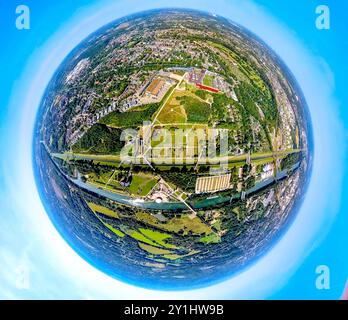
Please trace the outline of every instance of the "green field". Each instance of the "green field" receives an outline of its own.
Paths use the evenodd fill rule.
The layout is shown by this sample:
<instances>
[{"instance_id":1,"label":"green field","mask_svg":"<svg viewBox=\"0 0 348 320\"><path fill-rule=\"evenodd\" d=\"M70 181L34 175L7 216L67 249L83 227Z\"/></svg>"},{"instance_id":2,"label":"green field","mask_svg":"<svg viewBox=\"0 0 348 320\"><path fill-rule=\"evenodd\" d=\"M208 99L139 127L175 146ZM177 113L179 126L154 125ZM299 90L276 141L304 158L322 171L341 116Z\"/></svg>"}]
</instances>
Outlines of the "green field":
<instances>
[{"instance_id":1,"label":"green field","mask_svg":"<svg viewBox=\"0 0 348 320\"><path fill-rule=\"evenodd\" d=\"M200 218L196 217L193 219L186 215L181 215L183 216L173 218L169 220L165 223L161 223L154 217L152 215L145 212L138 212L136 215L137 220L141 221L145 223L156 227L162 230L169 231L167 232L181 233L184 235L191 233L195 235L207 235L213 232L210 226L206 225Z\"/></svg>"},{"instance_id":2,"label":"green field","mask_svg":"<svg viewBox=\"0 0 348 320\"><path fill-rule=\"evenodd\" d=\"M110 210L110 209L100 205L94 204L96 203L89 202L88 205L90 209L94 212L97 212L105 215L109 217L115 218L119 218L119 214L118 216L117 212Z\"/></svg>"},{"instance_id":3,"label":"green field","mask_svg":"<svg viewBox=\"0 0 348 320\"><path fill-rule=\"evenodd\" d=\"M149 253L156 255L159 255L170 254L172 251L164 249L163 249L146 244L139 242L138 244L140 248L144 250Z\"/></svg>"},{"instance_id":4,"label":"green field","mask_svg":"<svg viewBox=\"0 0 348 320\"><path fill-rule=\"evenodd\" d=\"M199 252L200 251L197 251L191 250L188 254L180 255L172 251L165 249L163 249L146 244L139 242L138 244L140 248L149 253L153 255L158 255L162 258L170 260L176 260L185 257L190 256Z\"/></svg>"},{"instance_id":5,"label":"green field","mask_svg":"<svg viewBox=\"0 0 348 320\"><path fill-rule=\"evenodd\" d=\"M158 114L157 119L160 123L165 124L185 123L187 119L186 113L185 110L181 104L177 97L181 97L179 92L174 92L174 93L171 98L170 98L162 109L160 113Z\"/></svg>"},{"instance_id":6,"label":"green field","mask_svg":"<svg viewBox=\"0 0 348 320\"><path fill-rule=\"evenodd\" d=\"M93 125L72 147L73 152L78 153L108 154L117 154L122 149L123 143L120 139L121 134L121 130L116 128L111 128L103 124L97 124Z\"/></svg>"},{"instance_id":7,"label":"green field","mask_svg":"<svg viewBox=\"0 0 348 320\"><path fill-rule=\"evenodd\" d=\"M103 223L107 228L118 236L120 237L124 237L125 235L124 233L114 227L109 224L105 223Z\"/></svg>"},{"instance_id":8,"label":"green field","mask_svg":"<svg viewBox=\"0 0 348 320\"><path fill-rule=\"evenodd\" d=\"M126 231L126 234L134 239L147 244L152 245L150 246L160 247L160 245L148 238L141 233L135 230L130 230Z\"/></svg>"},{"instance_id":9,"label":"green field","mask_svg":"<svg viewBox=\"0 0 348 320\"><path fill-rule=\"evenodd\" d=\"M206 74L203 80L203 83L204 85L212 87L213 85L213 78L214 80L213 76L207 75Z\"/></svg>"},{"instance_id":10,"label":"green field","mask_svg":"<svg viewBox=\"0 0 348 320\"><path fill-rule=\"evenodd\" d=\"M199 241L206 244L215 243L219 243L221 241L221 237L215 233L211 233L211 234L201 238L200 239Z\"/></svg>"},{"instance_id":11,"label":"green field","mask_svg":"<svg viewBox=\"0 0 348 320\"><path fill-rule=\"evenodd\" d=\"M99 217L97 213L100 213L105 215L109 217L115 218L119 218L118 214L115 212L107 208L96 204L91 202L87 203L87 204L89 207L93 212L97 219L106 227L115 234L120 237L124 237L125 235L124 233L111 225L105 222Z\"/></svg>"},{"instance_id":12,"label":"green field","mask_svg":"<svg viewBox=\"0 0 348 320\"><path fill-rule=\"evenodd\" d=\"M154 241L165 248L174 249L176 248L176 246L166 243L165 240L170 239L172 236L168 234L157 231L156 231L149 229L139 228L140 232L142 233L148 238Z\"/></svg>"},{"instance_id":13,"label":"green field","mask_svg":"<svg viewBox=\"0 0 348 320\"><path fill-rule=\"evenodd\" d=\"M96 174L95 172L91 173L88 174L88 177L87 182L101 188L106 189L113 192L115 191L120 192L118 191L122 191L125 189L121 185L117 179L117 173L113 174L115 173L113 171L109 171L107 172Z\"/></svg>"},{"instance_id":14,"label":"green field","mask_svg":"<svg viewBox=\"0 0 348 320\"><path fill-rule=\"evenodd\" d=\"M133 195L140 196L146 196L152 189L156 184L157 183L157 179L150 175L140 174L134 174L132 177L132 181L129 190Z\"/></svg>"},{"instance_id":15,"label":"green field","mask_svg":"<svg viewBox=\"0 0 348 320\"><path fill-rule=\"evenodd\" d=\"M163 124L176 124L189 122L192 123L202 123L206 124L208 122L211 111L210 104L205 101L210 95L201 90L197 90L196 88L191 85L186 85L186 91L176 90L161 110L157 117L158 121Z\"/></svg>"},{"instance_id":16,"label":"green field","mask_svg":"<svg viewBox=\"0 0 348 320\"><path fill-rule=\"evenodd\" d=\"M119 113L121 112L113 112L101 119L100 122L109 126L118 128L131 127L136 127L142 125L144 121L151 121L151 118L158 108L160 104L158 102L153 104L149 104L145 106L140 109L128 110L130 111Z\"/></svg>"},{"instance_id":17,"label":"green field","mask_svg":"<svg viewBox=\"0 0 348 320\"><path fill-rule=\"evenodd\" d=\"M209 120L209 118L211 111L210 105L207 103L202 101L196 97L192 96L183 96L179 98L179 100L182 106L184 106L187 116L187 120L188 122L197 123L207 123Z\"/></svg>"}]
</instances>

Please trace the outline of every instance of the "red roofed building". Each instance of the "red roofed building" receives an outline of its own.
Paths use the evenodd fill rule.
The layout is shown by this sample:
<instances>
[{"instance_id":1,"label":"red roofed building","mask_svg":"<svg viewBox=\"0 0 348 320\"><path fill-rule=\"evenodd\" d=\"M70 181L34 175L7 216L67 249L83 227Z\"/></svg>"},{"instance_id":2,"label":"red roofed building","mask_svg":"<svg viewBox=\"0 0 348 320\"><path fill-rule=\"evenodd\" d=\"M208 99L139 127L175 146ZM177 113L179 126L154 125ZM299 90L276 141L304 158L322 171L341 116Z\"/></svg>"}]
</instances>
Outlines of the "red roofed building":
<instances>
[{"instance_id":1,"label":"red roofed building","mask_svg":"<svg viewBox=\"0 0 348 320\"><path fill-rule=\"evenodd\" d=\"M220 92L219 91L218 89L204 85L197 83L196 82L196 87L200 89L216 93Z\"/></svg>"}]
</instances>

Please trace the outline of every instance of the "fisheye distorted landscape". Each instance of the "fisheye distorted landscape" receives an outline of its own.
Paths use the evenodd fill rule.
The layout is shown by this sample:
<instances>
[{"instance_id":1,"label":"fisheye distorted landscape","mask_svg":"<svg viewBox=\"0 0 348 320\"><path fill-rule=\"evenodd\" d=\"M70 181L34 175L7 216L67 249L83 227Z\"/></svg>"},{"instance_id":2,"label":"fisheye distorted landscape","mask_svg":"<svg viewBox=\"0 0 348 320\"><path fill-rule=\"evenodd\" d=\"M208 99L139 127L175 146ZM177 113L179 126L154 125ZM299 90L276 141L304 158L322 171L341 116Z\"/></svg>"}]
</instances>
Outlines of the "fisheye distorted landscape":
<instances>
[{"instance_id":1,"label":"fisheye distorted landscape","mask_svg":"<svg viewBox=\"0 0 348 320\"><path fill-rule=\"evenodd\" d=\"M41 198L52 221L61 234L78 253L96 267L115 278L140 286L158 289L187 289L204 286L226 279L260 257L279 239L294 218L303 199L310 174L312 146L310 120L302 93L290 71L269 47L244 28L218 16L191 10L166 9L140 13L115 21L92 34L70 53L57 71L49 84L39 109L34 139L34 165Z\"/></svg>"}]
</instances>

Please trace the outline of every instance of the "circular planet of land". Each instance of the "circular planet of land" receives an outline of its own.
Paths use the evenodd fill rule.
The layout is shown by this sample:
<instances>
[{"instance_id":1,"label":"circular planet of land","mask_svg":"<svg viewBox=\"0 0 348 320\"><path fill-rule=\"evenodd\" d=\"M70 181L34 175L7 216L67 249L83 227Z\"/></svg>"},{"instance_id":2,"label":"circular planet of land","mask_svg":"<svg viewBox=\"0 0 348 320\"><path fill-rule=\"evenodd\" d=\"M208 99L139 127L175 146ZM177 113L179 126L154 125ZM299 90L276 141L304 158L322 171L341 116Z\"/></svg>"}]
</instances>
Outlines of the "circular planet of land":
<instances>
[{"instance_id":1,"label":"circular planet of land","mask_svg":"<svg viewBox=\"0 0 348 320\"><path fill-rule=\"evenodd\" d=\"M244 28L222 17L192 10L168 9L143 12L117 20L96 31L81 43L67 56L50 81L38 111L34 140L34 170L40 196L50 218L62 236L78 254L101 271L124 282L151 289L174 290L190 289L207 286L228 279L256 261L274 246L294 220L304 198L311 171L312 145L310 118L303 94L292 74L280 58L260 39Z\"/></svg>"}]
</instances>

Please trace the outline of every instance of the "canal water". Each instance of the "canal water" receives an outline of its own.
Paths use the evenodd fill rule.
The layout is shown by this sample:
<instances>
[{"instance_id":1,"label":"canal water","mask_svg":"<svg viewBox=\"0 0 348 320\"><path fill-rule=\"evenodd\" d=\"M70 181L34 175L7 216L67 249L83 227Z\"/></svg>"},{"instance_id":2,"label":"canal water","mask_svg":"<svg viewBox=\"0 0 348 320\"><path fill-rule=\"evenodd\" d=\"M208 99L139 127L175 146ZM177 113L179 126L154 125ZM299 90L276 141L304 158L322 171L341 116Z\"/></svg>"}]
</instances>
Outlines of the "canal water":
<instances>
[{"instance_id":1,"label":"canal water","mask_svg":"<svg viewBox=\"0 0 348 320\"><path fill-rule=\"evenodd\" d=\"M187 209L187 206L181 202L164 202L158 203L154 201L146 201L128 196L115 193L96 187L81 180L81 178L74 179L67 177L73 183L83 189L120 203L122 204L129 205L151 210L162 210L171 211ZM240 193L235 193L230 196L216 196L206 198L206 199L194 201L189 203L193 209L201 209L214 206L232 201L232 200L241 198L242 194ZM271 177L255 184L255 186L245 191L245 196L256 192L286 177L299 167L300 163L298 162L289 169L279 171L275 177Z\"/></svg>"}]
</instances>

